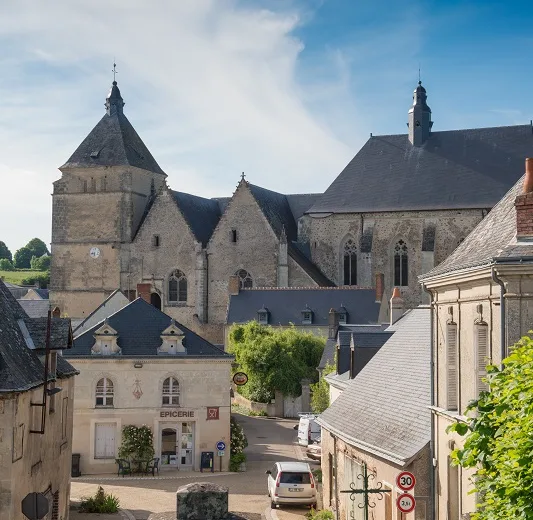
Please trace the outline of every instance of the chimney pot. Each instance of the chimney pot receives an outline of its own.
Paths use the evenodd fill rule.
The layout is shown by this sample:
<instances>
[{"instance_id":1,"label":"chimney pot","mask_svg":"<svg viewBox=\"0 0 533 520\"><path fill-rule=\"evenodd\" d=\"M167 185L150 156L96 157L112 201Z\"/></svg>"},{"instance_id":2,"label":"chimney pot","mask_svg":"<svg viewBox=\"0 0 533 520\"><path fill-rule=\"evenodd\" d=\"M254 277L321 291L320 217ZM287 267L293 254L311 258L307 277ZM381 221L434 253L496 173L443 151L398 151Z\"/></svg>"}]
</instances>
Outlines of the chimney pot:
<instances>
[{"instance_id":1,"label":"chimney pot","mask_svg":"<svg viewBox=\"0 0 533 520\"><path fill-rule=\"evenodd\" d=\"M401 296L399 287L394 287L392 296L390 300L390 325L392 325L402 317L404 310L404 302Z\"/></svg>"},{"instance_id":2,"label":"chimney pot","mask_svg":"<svg viewBox=\"0 0 533 520\"><path fill-rule=\"evenodd\" d=\"M533 158L526 158L525 163L525 174L522 193L515 198L516 226L517 238L533 238L533 227L531 223L533 220Z\"/></svg>"},{"instance_id":3,"label":"chimney pot","mask_svg":"<svg viewBox=\"0 0 533 520\"><path fill-rule=\"evenodd\" d=\"M339 314L334 308L330 308L328 319L329 323L329 328L328 339L335 339L337 335L338 331L339 323Z\"/></svg>"},{"instance_id":4,"label":"chimney pot","mask_svg":"<svg viewBox=\"0 0 533 520\"><path fill-rule=\"evenodd\" d=\"M533 158L525 158L525 172L526 174L524 180L523 189L523 193L529 193L533 192Z\"/></svg>"}]
</instances>

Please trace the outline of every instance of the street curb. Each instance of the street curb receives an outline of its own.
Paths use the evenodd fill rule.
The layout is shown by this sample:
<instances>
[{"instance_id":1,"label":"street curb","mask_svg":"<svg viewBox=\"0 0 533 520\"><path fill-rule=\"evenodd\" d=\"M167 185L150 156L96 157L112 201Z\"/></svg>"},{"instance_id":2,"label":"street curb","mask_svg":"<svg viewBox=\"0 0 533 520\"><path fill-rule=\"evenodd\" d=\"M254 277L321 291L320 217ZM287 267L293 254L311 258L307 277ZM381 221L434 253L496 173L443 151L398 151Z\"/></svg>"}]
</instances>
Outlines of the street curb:
<instances>
[{"instance_id":1,"label":"street curb","mask_svg":"<svg viewBox=\"0 0 533 520\"><path fill-rule=\"evenodd\" d=\"M118 481L122 482L133 481L146 481L169 480L200 478L209 478L213 477L233 475L236 472L200 473L202 472L180 476L150 477L78 477L74 478L70 481L73 483L78 482L99 482Z\"/></svg>"},{"instance_id":2,"label":"street curb","mask_svg":"<svg viewBox=\"0 0 533 520\"><path fill-rule=\"evenodd\" d=\"M279 519L277 515L277 511L276 509L272 509L270 506L265 509L264 515L266 518L266 520L279 520Z\"/></svg>"},{"instance_id":3,"label":"street curb","mask_svg":"<svg viewBox=\"0 0 533 520\"><path fill-rule=\"evenodd\" d=\"M119 509L119 514L126 520L136 520L135 516L128 510L124 509Z\"/></svg>"}]
</instances>

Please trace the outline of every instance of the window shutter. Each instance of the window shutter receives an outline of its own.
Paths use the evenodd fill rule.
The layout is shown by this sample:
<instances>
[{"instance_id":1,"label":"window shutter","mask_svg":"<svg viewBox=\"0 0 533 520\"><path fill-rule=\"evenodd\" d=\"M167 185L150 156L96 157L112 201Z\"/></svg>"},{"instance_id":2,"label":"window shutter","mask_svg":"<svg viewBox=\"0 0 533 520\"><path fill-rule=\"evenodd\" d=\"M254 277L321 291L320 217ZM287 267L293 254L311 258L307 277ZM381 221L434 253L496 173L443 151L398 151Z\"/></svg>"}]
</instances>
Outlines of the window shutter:
<instances>
[{"instance_id":1,"label":"window shutter","mask_svg":"<svg viewBox=\"0 0 533 520\"><path fill-rule=\"evenodd\" d=\"M115 425L111 423L108 427L106 434L106 458L115 458Z\"/></svg>"},{"instance_id":2,"label":"window shutter","mask_svg":"<svg viewBox=\"0 0 533 520\"><path fill-rule=\"evenodd\" d=\"M447 410L458 410L458 365L457 360L458 356L457 349L457 324L447 324L446 347L446 357L447 377L446 382L447 386L446 390L447 400Z\"/></svg>"},{"instance_id":3,"label":"window shutter","mask_svg":"<svg viewBox=\"0 0 533 520\"><path fill-rule=\"evenodd\" d=\"M115 423L109 424L95 424L95 458L115 458Z\"/></svg>"},{"instance_id":4,"label":"window shutter","mask_svg":"<svg viewBox=\"0 0 533 520\"><path fill-rule=\"evenodd\" d=\"M488 326L484 325L476 325L476 339L477 347L476 351L477 361L477 393L488 390L488 384L482 380L487 375L486 366L489 362L488 343Z\"/></svg>"}]
</instances>

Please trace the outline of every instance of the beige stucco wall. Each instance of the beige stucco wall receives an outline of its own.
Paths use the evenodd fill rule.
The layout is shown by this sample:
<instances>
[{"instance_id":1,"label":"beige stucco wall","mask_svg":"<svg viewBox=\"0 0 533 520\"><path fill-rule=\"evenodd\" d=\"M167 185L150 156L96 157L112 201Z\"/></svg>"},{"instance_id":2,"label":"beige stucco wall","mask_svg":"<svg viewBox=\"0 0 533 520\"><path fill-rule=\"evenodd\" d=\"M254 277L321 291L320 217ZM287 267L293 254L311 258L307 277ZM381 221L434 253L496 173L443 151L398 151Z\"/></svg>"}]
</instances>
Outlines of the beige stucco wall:
<instances>
[{"instance_id":1,"label":"beige stucco wall","mask_svg":"<svg viewBox=\"0 0 533 520\"><path fill-rule=\"evenodd\" d=\"M387 460L363 451L350 445L338 438L334 441L333 435L323 428L321 437L322 455L321 464L323 477L323 500L324 508L333 509L338 504L339 520L346 520L350 518L346 506L349 502L348 495L338 493L341 490L350 488L345 487L344 460L346 456L360 463L367 463L368 472L375 474L375 479L369 481L374 488L379 481L383 484L383 488L393 490L382 500L375 499L375 508L369 509L376 519L385 520L429 520L430 503L429 498L429 445L422 449L412 462L406 466L402 467ZM398 495L402 493L395 485L396 476L403 470L412 472L416 479L416 486L410 493L414 495L416 502L416 507L414 512L401 516L396 507L395 502ZM333 461L336 456L337 472L337 498L335 498L335 491L330 478L330 454ZM355 520L363 520L362 511L358 510L356 505Z\"/></svg>"},{"instance_id":2,"label":"beige stucco wall","mask_svg":"<svg viewBox=\"0 0 533 520\"><path fill-rule=\"evenodd\" d=\"M74 377L58 380L57 385L63 390L55 396L55 412L50 413L50 397L47 405L44 434L30 433L30 429L41 429L41 407L30 407L30 402L42 402L42 387L18 394L8 394L0 397L0 519L5 520L27 520L21 511L21 501L29 492L58 493L58 519L68 520L69 514L70 480L72 444L72 430L74 383ZM22 442L18 443L20 432L23 432ZM18 447L14 449L14 436ZM50 513L53 508L50 502Z\"/></svg>"},{"instance_id":3,"label":"beige stucco wall","mask_svg":"<svg viewBox=\"0 0 533 520\"><path fill-rule=\"evenodd\" d=\"M95 459L95 423L115 423L116 452L120 446L121 428L127 425L149 425L154 435L155 456L160 457L160 428L173 426L181 422L193 422L195 430L194 453L194 469L199 470L201 451L215 451L216 471L219 467L215 444L222 439L228 447L222 461L222 469L227 470L229 462L230 418L230 384L231 360L222 360L175 358L111 359L99 358L69 360L80 372L77 381L74 420L74 431L73 452L81 454L81 472L85 474L112 473L118 471L114 459ZM98 380L107 376L114 382L114 408L95 408L95 388ZM163 379L174 376L180 383L180 407L162 407L161 395ZM193 412L194 417L181 418L161 417L165 412ZM207 407L219 407L219 420L207 420ZM132 392L139 388L143 394L138 398ZM142 368L135 368L134 363L142 363Z\"/></svg>"}]
</instances>

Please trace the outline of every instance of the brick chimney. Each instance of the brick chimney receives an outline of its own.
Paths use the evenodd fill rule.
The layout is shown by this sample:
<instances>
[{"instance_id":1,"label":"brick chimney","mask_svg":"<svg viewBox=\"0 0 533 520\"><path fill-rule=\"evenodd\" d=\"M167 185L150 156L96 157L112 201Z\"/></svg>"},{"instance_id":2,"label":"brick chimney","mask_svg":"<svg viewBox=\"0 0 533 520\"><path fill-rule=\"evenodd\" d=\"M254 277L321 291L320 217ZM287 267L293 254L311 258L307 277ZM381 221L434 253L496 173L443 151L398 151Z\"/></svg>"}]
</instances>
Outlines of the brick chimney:
<instances>
[{"instance_id":1,"label":"brick chimney","mask_svg":"<svg viewBox=\"0 0 533 520\"><path fill-rule=\"evenodd\" d=\"M354 379L355 375L355 361L356 363L355 356L355 349L354 338L352 334L350 349L350 360L349 377L350 379Z\"/></svg>"},{"instance_id":2,"label":"brick chimney","mask_svg":"<svg viewBox=\"0 0 533 520\"><path fill-rule=\"evenodd\" d=\"M151 290L152 284L150 283L141 283L137 284L137 296L142 298L142 299L148 303L151 303Z\"/></svg>"},{"instance_id":3,"label":"brick chimney","mask_svg":"<svg viewBox=\"0 0 533 520\"><path fill-rule=\"evenodd\" d=\"M381 303L383 299L384 289L384 274L382 273L376 273L376 285L375 283L376 291L376 297L375 302L377 303Z\"/></svg>"},{"instance_id":4,"label":"brick chimney","mask_svg":"<svg viewBox=\"0 0 533 520\"><path fill-rule=\"evenodd\" d=\"M403 315L404 311L404 302L401 296L400 291L398 287L394 287L392 296L390 300L390 325L393 325Z\"/></svg>"},{"instance_id":5,"label":"brick chimney","mask_svg":"<svg viewBox=\"0 0 533 520\"><path fill-rule=\"evenodd\" d=\"M528 238L533 239L533 158L526 158L525 163L525 168L526 172L523 187L523 193L515 198L516 217L516 222L517 238Z\"/></svg>"},{"instance_id":6,"label":"brick chimney","mask_svg":"<svg viewBox=\"0 0 533 520\"><path fill-rule=\"evenodd\" d=\"M238 276L234 275L229 277L228 288L228 292L229 296L235 296L239 294L240 288L240 280Z\"/></svg>"},{"instance_id":7,"label":"brick chimney","mask_svg":"<svg viewBox=\"0 0 533 520\"><path fill-rule=\"evenodd\" d=\"M339 324L339 314L335 309L331 308L329 312L328 321L329 326L328 339L335 339L337 336Z\"/></svg>"}]
</instances>

